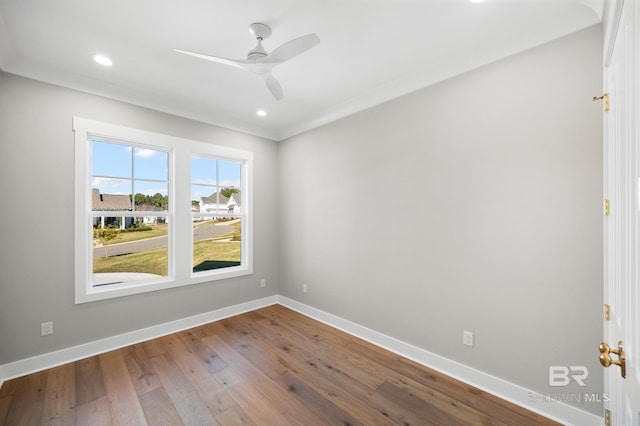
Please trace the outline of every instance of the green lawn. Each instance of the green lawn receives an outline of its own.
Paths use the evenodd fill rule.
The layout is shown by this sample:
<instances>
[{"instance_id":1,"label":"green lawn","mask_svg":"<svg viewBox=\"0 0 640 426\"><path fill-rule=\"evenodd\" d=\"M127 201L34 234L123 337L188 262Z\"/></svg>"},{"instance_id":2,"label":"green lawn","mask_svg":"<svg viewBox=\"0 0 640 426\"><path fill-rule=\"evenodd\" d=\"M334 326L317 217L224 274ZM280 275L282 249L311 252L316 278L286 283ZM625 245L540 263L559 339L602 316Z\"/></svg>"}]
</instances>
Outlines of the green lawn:
<instances>
[{"instance_id":1,"label":"green lawn","mask_svg":"<svg viewBox=\"0 0 640 426\"><path fill-rule=\"evenodd\" d=\"M156 274L163 276L167 276L167 248L160 248L162 249L151 250L143 252L105 258L94 258L93 263L93 273L120 272L135 272ZM194 243L194 266L198 265L206 261L240 261L240 242L224 242L208 240L205 240ZM131 234L145 233L143 232L136 232Z\"/></svg>"},{"instance_id":2,"label":"green lawn","mask_svg":"<svg viewBox=\"0 0 640 426\"><path fill-rule=\"evenodd\" d=\"M197 265L205 261L210 260L235 261L240 261L240 242L222 242L207 240L197 242L194 244L193 261L193 266Z\"/></svg>"},{"instance_id":3,"label":"green lawn","mask_svg":"<svg viewBox=\"0 0 640 426\"><path fill-rule=\"evenodd\" d=\"M163 276L167 276L167 248L162 248L141 252L118 256L114 256L107 258L94 258L93 263L93 273L123 272L149 273Z\"/></svg>"}]
</instances>

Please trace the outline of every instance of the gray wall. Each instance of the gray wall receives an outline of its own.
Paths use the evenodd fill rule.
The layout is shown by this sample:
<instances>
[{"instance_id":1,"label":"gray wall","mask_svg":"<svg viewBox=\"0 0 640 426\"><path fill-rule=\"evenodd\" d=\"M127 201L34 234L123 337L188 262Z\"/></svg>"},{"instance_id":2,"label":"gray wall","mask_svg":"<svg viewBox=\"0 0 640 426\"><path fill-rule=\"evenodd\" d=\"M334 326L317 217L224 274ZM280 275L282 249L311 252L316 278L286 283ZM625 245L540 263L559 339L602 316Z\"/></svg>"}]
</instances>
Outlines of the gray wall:
<instances>
[{"instance_id":1,"label":"gray wall","mask_svg":"<svg viewBox=\"0 0 640 426\"><path fill-rule=\"evenodd\" d=\"M0 72L0 188L2 211L0 218L0 239L2 246L0 261L0 365L14 361L91 341L198 314L277 293L278 269L278 251L277 206L274 192L277 182L277 143L267 140L72 90L50 85ZM72 125L72 116L77 116L247 150L254 152L255 191L254 244L254 275L81 305L74 305L74 266L73 257L74 209L74 151ZM55 334L40 338L40 322L53 321ZM260 278L267 278L267 288L260 288Z\"/></svg>"},{"instance_id":2,"label":"gray wall","mask_svg":"<svg viewBox=\"0 0 640 426\"><path fill-rule=\"evenodd\" d=\"M292 138L280 143L280 293L286 296L541 393L576 392L603 392L602 369L597 362L597 346L602 337L602 105L590 102L602 89L602 28L597 26L476 70ZM548 365L586 365L589 369L588 388L548 388ZM475 348L462 346L462 330L475 332ZM593 404L580 407L599 414L601 406ZM308 293L302 293L302 283L308 284Z\"/></svg>"}]
</instances>

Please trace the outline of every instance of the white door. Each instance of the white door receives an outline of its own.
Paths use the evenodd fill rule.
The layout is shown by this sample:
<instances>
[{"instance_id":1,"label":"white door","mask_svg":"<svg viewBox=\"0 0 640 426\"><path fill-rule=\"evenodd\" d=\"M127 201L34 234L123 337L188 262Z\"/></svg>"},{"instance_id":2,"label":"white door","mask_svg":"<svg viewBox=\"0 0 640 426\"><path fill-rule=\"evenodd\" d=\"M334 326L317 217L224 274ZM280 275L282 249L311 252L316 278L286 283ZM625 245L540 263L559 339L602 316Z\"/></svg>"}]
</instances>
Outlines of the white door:
<instances>
[{"instance_id":1,"label":"white door","mask_svg":"<svg viewBox=\"0 0 640 426\"><path fill-rule=\"evenodd\" d=\"M605 89L609 94L610 110L604 113L605 127L604 143L605 199L610 199L610 214L604 220L605 264L605 303L611 306L610 320L604 323L604 342L617 351L620 340L626 356L626 378L622 378L622 368L614 363L605 370L605 395L609 398L604 407L611 411L611 425L640 426L640 195L640 21L638 0L620 0L613 2L606 39L605 54ZM620 356L612 351L609 355L611 360L620 362Z\"/></svg>"}]
</instances>

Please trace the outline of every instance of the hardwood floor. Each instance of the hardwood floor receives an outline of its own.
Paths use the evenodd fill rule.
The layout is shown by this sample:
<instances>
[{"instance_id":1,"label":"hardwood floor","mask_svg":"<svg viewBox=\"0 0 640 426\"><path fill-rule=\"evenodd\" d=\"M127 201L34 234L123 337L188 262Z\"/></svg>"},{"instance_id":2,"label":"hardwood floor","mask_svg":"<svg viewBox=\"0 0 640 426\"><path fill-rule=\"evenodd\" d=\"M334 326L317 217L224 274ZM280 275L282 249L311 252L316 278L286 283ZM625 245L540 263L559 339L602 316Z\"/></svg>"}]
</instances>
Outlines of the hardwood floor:
<instances>
[{"instance_id":1,"label":"hardwood floor","mask_svg":"<svg viewBox=\"0 0 640 426\"><path fill-rule=\"evenodd\" d=\"M278 305L265 308L5 382L0 390L0 424L9 425L241 425L526 425L557 424L547 419L342 332Z\"/></svg>"}]
</instances>

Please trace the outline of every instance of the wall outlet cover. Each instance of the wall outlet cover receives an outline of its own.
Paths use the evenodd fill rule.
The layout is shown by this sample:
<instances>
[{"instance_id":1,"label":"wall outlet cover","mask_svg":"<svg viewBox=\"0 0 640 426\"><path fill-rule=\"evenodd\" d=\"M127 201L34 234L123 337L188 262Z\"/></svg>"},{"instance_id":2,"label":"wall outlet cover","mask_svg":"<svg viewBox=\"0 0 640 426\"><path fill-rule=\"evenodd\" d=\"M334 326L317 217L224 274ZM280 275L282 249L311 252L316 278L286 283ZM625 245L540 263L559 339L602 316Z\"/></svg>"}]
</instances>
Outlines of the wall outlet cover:
<instances>
[{"instance_id":1,"label":"wall outlet cover","mask_svg":"<svg viewBox=\"0 0 640 426\"><path fill-rule=\"evenodd\" d=\"M41 336L44 336L53 334L53 322L44 322L46 323L41 323Z\"/></svg>"},{"instance_id":2,"label":"wall outlet cover","mask_svg":"<svg viewBox=\"0 0 640 426\"><path fill-rule=\"evenodd\" d=\"M463 344L467 346L473 347L474 345L474 334L471 332L467 331L463 331Z\"/></svg>"}]
</instances>

